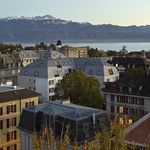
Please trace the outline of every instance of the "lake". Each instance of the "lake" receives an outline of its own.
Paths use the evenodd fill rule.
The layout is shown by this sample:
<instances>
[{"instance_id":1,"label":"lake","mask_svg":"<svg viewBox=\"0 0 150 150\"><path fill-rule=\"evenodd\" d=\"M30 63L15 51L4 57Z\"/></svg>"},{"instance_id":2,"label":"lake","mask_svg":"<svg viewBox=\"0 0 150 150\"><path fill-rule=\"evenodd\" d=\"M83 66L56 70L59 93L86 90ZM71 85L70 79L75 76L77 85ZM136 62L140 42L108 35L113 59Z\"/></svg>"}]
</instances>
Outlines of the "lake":
<instances>
[{"instance_id":1,"label":"lake","mask_svg":"<svg viewBox=\"0 0 150 150\"><path fill-rule=\"evenodd\" d=\"M135 51L139 51L143 50L150 51L150 42L114 42L110 43L112 42L106 43L108 42L104 43L99 43L101 42L97 43L99 42L95 43L94 42L92 43L93 42L85 43L73 43L75 42L68 43L64 43L62 42L63 47L65 45L69 45L75 47L89 46L93 48L97 48L99 50L104 49L102 50L108 51L106 50L111 50L120 51L118 50L122 49L123 45L124 47L125 45L128 52ZM21 43L23 47L30 46L35 46L35 43ZM46 44L49 45L49 44L50 43Z\"/></svg>"}]
</instances>

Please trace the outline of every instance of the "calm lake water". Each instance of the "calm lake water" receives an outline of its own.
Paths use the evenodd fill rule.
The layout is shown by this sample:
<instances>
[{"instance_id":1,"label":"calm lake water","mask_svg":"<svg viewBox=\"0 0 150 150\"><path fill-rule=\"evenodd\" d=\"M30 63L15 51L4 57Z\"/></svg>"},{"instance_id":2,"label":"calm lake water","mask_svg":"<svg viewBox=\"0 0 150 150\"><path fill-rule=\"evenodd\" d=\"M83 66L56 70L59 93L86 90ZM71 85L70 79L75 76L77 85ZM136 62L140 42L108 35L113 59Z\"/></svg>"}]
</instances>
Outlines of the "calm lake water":
<instances>
[{"instance_id":1,"label":"calm lake water","mask_svg":"<svg viewBox=\"0 0 150 150\"><path fill-rule=\"evenodd\" d=\"M143 50L150 51L150 42L127 42L111 43L72 43L74 42L70 43L64 43L62 42L63 47L65 45L69 45L75 47L89 46L93 48L97 48L99 50L104 49L102 50L108 51L106 50L111 50L120 51L118 50L122 49L123 46L126 46L126 50L127 48L128 52L135 51L139 51ZM35 46L35 43L21 43L23 47L28 46ZM45 44L49 45L51 44L47 43Z\"/></svg>"}]
</instances>

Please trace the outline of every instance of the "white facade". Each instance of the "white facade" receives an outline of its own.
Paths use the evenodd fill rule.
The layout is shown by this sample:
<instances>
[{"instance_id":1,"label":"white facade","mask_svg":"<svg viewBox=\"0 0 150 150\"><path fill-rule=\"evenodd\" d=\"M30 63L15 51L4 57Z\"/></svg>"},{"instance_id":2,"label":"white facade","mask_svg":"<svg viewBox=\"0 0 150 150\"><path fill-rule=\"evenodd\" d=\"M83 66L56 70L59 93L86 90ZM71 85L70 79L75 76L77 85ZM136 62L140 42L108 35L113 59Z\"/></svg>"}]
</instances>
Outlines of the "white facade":
<instances>
[{"instance_id":1,"label":"white facade","mask_svg":"<svg viewBox=\"0 0 150 150\"><path fill-rule=\"evenodd\" d=\"M105 82L113 82L119 79L119 74L116 68L116 67L113 66L104 62L99 58L100 59L94 58L93 59L87 58L75 58L77 59L69 58L63 58L61 59L56 59L40 60L36 61L29 65L23 68L18 76L18 85L25 87L29 89L34 90L42 94L42 99L45 100L51 100L53 95L54 95L54 89L57 82L62 79L63 75L74 70L81 70L87 74L89 76L94 76L100 81L101 87L101 89L104 85L102 84Z\"/></svg>"}]
</instances>

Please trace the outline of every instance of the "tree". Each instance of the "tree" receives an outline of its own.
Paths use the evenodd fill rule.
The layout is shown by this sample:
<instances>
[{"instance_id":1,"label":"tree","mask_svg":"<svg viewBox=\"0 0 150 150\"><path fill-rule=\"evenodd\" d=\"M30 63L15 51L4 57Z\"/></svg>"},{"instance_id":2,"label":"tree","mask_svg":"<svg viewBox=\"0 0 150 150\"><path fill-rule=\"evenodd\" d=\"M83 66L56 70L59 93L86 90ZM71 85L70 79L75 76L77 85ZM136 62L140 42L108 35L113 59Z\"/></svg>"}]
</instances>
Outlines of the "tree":
<instances>
[{"instance_id":1,"label":"tree","mask_svg":"<svg viewBox=\"0 0 150 150\"><path fill-rule=\"evenodd\" d=\"M62 42L59 40L58 40L56 45L58 45L56 46L62 45Z\"/></svg>"},{"instance_id":2,"label":"tree","mask_svg":"<svg viewBox=\"0 0 150 150\"><path fill-rule=\"evenodd\" d=\"M109 57L113 56L117 56L118 54L119 53L113 50L107 50L107 55L108 57L111 56Z\"/></svg>"},{"instance_id":3,"label":"tree","mask_svg":"<svg viewBox=\"0 0 150 150\"><path fill-rule=\"evenodd\" d=\"M79 70L77 70L74 72L68 73L64 75L62 80L56 84L55 91L54 89L56 99L61 99L70 98L71 102L76 104L81 105L97 108L102 108L102 98L100 92L100 83L97 78L93 76L89 76L89 78L83 71Z\"/></svg>"},{"instance_id":4,"label":"tree","mask_svg":"<svg viewBox=\"0 0 150 150\"><path fill-rule=\"evenodd\" d=\"M133 69L129 69L124 72L121 72L120 74L120 78L128 75L131 75L136 74L134 75L139 74L144 74L145 73L143 69L141 68L131 68Z\"/></svg>"},{"instance_id":5,"label":"tree","mask_svg":"<svg viewBox=\"0 0 150 150\"><path fill-rule=\"evenodd\" d=\"M90 48L88 51L88 56L91 57L99 57L98 51L96 47L96 49L93 48Z\"/></svg>"},{"instance_id":6,"label":"tree","mask_svg":"<svg viewBox=\"0 0 150 150\"><path fill-rule=\"evenodd\" d=\"M98 52L98 56L101 57L105 57L106 55L104 50L99 50Z\"/></svg>"},{"instance_id":7,"label":"tree","mask_svg":"<svg viewBox=\"0 0 150 150\"><path fill-rule=\"evenodd\" d=\"M128 52L126 48L126 46L123 46L121 50L118 52L119 56L125 56Z\"/></svg>"}]
</instances>

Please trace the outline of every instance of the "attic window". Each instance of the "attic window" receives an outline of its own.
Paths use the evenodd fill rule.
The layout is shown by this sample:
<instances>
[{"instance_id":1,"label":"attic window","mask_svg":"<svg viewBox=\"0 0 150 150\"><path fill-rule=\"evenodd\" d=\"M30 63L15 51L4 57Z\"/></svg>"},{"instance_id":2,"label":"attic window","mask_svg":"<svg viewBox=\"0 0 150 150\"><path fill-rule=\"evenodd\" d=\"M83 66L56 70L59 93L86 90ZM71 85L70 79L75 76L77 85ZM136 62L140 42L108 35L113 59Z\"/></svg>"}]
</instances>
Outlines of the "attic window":
<instances>
[{"instance_id":1,"label":"attic window","mask_svg":"<svg viewBox=\"0 0 150 150\"><path fill-rule=\"evenodd\" d=\"M61 71L58 72L60 73L58 74L63 75L63 72Z\"/></svg>"},{"instance_id":2,"label":"attic window","mask_svg":"<svg viewBox=\"0 0 150 150\"><path fill-rule=\"evenodd\" d=\"M97 72L97 75L100 75L101 71L99 69Z\"/></svg>"},{"instance_id":3,"label":"attic window","mask_svg":"<svg viewBox=\"0 0 150 150\"><path fill-rule=\"evenodd\" d=\"M40 62L39 67L43 66L43 63L41 63Z\"/></svg>"},{"instance_id":4,"label":"attic window","mask_svg":"<svg viewBox=\"0 0 150 150\"><path fill-rule=\"evenodd\" d=\"M93 70L89 70L89 74L92 74Z\"/></svg>"},{"instance_id":5,"label":"attic window","mask_svg":"<svg viewBox=\"0 0 150 150\"><path fill-rule=\"evenodd\" d=\"M27 70L23 73L26 75L28 75L29 71Z\"/></svg>"},{"instance_id":6,"label":"attic window","mask_svg":"<svg viewBox=\"0 0 150 150\"><path fill-rule=\"evenodd\" d=\"M39 72L37 71L35 71L34 76L38 76Z\"/></svg>"},{"instance_id":7,"label":"attic window","mask_svg":"<svg viewBox=\"0 0 150 150\"><path fill-rule=\"evenodd\" d=\"M87 139L89 136L89 124L83 124L83 129L84 135Z\"/></svg>"},{"instance_id":8,"label":"attic window","mask_svg":"<svg viewBox=\"0 0 150 150\"><path fill-rule=\"evenodd\" d=\"M113 75L113 70L112 69L108 69L109 74L112 75Z\"/></svg>"},{"instance_id":9,"label":"attic window","mask_svg":"<svg viewBox=\"0 0 150 150\"><path fill-rule=\"evenodd\" d=\"M55 62L55 63L57 67L58 68L62 68L62 66L57 62Z\"/></svg>"},{"instance_id":10,"label":"attic window","mask_svg":"<svg viewBox=\"0 0 150 150\"><path fill-rule=\"evenodd\" d=\"M100 118L102 119L99 119L100 130L103 131L105 127L105 118Z\"/></svg>"}]
</instances>

